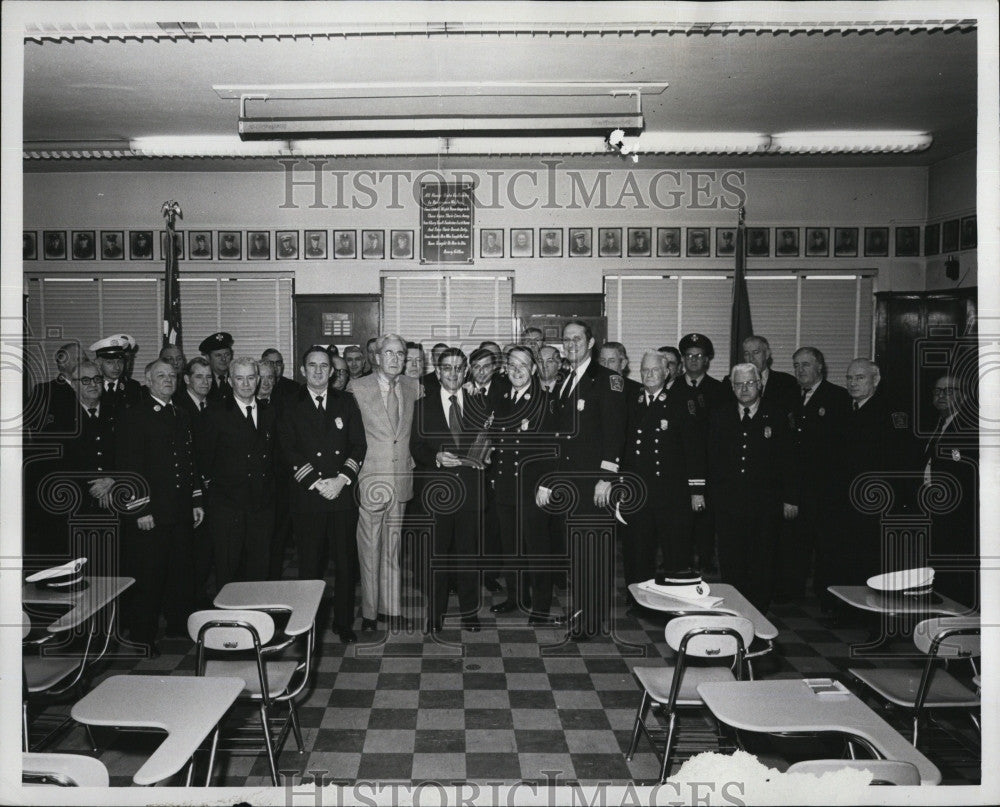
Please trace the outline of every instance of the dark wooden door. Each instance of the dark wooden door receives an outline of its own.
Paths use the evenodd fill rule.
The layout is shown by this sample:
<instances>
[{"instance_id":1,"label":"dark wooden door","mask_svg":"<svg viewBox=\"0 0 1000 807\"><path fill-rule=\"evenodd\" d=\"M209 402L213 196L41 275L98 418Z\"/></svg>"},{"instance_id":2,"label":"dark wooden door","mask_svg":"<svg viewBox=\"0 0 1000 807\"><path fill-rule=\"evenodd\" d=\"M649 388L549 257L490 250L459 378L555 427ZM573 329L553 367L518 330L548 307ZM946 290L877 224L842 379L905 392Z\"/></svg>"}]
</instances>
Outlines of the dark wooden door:
<instances>
[{"instance_id":1,"label":"dark wooden door","mask_svg":"<svg viewBox=\"0 0 1000 807\"><path fill-rule=\"evenodd\" d=\"M538 327L543 331L546 343L560 345L562 340L562 328L565 322L572 319L578 319L588 323L591 327L598 349L607 339L607 320L603 313L603 294L514 294L513 299L513 312L518 324L518 335L527 327Z\"/></svg>"},{"instance_id":2,"label":"dark wooden door","mask_svg":"<svg viewBox=\"0 0 1000 807\"><path fill-rule=\"evenodd\" d=\"M973 391L977 385L978 371L976 359L977 326L976 322L977 288L930 292L876 293L876 341L875 360L881 371L881 388L890 398L894 408L910 414L917 434L924 433L936 421L936 414L931 405L931 390L935 380L945 373L954 373L964 377L963 387Z\"/></svg>"},{"instance_id":3,"label":"dark wooden door","mask_svg":"<svg viewBox=\"0 0 1000 807\"><path fill-rule=\"evenodd\" d=\"M380 334L380 295L332 295L298 295L294 296L295 320L294 342L296 355L294 365L297 378L299 361L303 350L313 344L337 345L341 352L346 345L357 344L364 349L366 341Z\"/></svg>"}]
</instances>

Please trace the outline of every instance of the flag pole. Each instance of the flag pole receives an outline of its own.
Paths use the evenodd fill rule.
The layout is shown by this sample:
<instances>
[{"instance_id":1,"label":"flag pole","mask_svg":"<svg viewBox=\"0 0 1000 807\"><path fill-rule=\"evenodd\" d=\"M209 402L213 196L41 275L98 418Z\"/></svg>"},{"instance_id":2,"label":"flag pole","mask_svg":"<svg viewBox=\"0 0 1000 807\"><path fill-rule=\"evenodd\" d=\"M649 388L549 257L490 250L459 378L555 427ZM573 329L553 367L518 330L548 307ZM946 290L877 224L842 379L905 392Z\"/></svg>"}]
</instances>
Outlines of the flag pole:
<instances>
[{"instance_id":1,"label":"flag pole","mask_svg":"<svg viewBox=\"0 0 1000 807\"><path fill-rule=\"evenodd\" d=\"M749 301L746 282L746 241L745 208L740 206L737 231L735 267L733 285L730 338L730 368L743 361L742 342L753 333Z\"/></svg>"},{"instance_id":2,"label":"flag pole","mask_svg":"<svg viewBox=\"0 0 1000 807\"><path fill-rule=\"evenodd\" d=\"M179 263L176 248L175 222L178 217L183 218L183 213L178 202L172 200L163 203L161 211L166 220L166 237L164 241L165 269L164 303L162 335L162 346L175 345L182 348L182 335L179 278Z\"/></svg>"}]
</instances>

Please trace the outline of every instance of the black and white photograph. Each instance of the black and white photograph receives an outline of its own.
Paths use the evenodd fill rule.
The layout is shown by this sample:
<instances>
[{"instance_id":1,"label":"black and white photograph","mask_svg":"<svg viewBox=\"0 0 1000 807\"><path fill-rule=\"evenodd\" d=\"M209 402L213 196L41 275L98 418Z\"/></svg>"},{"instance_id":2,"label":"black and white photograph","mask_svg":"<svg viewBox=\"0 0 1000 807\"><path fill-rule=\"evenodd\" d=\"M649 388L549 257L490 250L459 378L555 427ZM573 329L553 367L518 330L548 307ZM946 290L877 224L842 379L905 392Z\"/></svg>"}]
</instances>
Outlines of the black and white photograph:
<instances>
[{"instance_id":1,"label":"black and white photograph","mask_svg":"<svg viewBox=\"0 0 1000 807\"><path fill-rule=\"evenodd\" d=\"M1000 514L993 505L1000 458L1000 125L1000 3L869 0L577 3L559 1L111 3L8 0L3 6L4 257L21 229L23 260L0 263L4 333L0 502L3 804L242 804L479 807L652 807L656 805L999 804Z\"/></svg>"}]
</instances>

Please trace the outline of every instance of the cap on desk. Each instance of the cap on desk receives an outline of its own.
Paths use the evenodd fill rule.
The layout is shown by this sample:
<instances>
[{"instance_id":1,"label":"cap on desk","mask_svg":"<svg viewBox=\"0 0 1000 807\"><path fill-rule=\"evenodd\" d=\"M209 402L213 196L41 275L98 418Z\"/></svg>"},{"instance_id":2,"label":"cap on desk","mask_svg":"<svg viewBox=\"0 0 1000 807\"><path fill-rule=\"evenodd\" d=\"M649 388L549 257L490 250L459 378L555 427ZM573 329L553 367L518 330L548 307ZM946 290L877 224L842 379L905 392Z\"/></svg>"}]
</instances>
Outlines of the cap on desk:
<instances>
[{"instance_id":1,"label":"cap on desk","mask_svg":"<svg viewBox=\"0 0 1000 807\"><path fill-rule=\"evenodd\" d=\"M868 579L867 585L876 590L892 593L899 593L909 595L927 594L931 592L935 573L933 568L922 567L914 569L902 570L874 576Z\"/></svg>"},{"instance_id":2,"label":"cap on desk","mask_svg":"<svg viewBox=\"0 0 1000 807\"><path fill-rule=\"evenodd\" d=\"M710 592L710 586L702 580L701 573L691 568L679 571L669 572L658 572L655 577L655 589L674 597L694 598L707 596Z\"/></svg>"},{"instance_id":3,"label":"cap on desk","mask_svg":"<svg viewBox=\"0 0 1000 807\"><path fill-rule=\"evenodd\" d=\"M37 572L25 578L26 582L37 584L40 588L62 589L80 585L83 578L82 568L87 562L87 558L78 558L62 565Z\"/></svg>"}]
</instances>

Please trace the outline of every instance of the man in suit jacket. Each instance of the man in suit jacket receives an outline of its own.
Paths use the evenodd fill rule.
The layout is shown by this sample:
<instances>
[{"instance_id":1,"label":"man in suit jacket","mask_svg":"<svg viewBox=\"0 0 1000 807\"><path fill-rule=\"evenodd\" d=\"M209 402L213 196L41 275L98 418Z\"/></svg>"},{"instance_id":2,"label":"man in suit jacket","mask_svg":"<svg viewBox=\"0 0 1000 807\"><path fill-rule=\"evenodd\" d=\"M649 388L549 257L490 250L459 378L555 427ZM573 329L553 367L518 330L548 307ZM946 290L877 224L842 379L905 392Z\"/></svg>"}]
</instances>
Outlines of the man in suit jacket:
<instances>
[{"instance_id":1,"label":"man in suit jacket","mask_svg":"<svg viewBox=\"0 0 1000 807\"><path fill-rule=\"evenodd\" d=\"M434 527L432 557L453 571L464 629L477 632L480 626L476 613L479 607L478 576L474 564L481 551L484 502L484 469L462 462L472 447L476 434L485 426L472 413L471 396L462 389L467 367L465 354L459 348L449 348L442 353L437 369L441 388L436 395L425 395L416 404L409 448L418 468L428 476L427 486L440 485L449 495L443 506L433 511ZM428 610L427 632L440 632L448 598L448 575L446 569L435 569L432 576Z\"/></svg>"},{"instance_id":2,"label":"man in suit jacket","mask_svg":"<svg viewBox=\"0 0 1000 807\"><path fill-rule=\"evenodd\" d=\"M399 537L406 502L413 496L413 460L410 453L410 439L414 406L418 393L418 384L403 374L406 355L405 340L395 334L384 334L375 344L375 373L352 379L347 391L353 393L362 416L367 444L367 455L359 476L359 507L357 537L361 576L362 600L362 631L376 630L378 617L382 616L390 628L401 627L401 588L399 557Z\"/></svg>"},{"instance_id":3,"label":"man in suit jacket","mask_svg":"<svg viewBox=\"0 0 1000 807\"><path fill-rule=\"evenodd\" d=\"M298 558L300 579L323 579L330 546L334 552L335 574L333 629L346 644L357 641L353 626L357 543L353 532L355 499L359 479L358 473L366 457L367 444L360 411L352 395L330 388L331 358L325 346L313 345L304 352L301 369L306 382L299 395L283 408L279 422L279 449L283 464L290 468L289 505Z\"/></svg>"},{"instance_id":4,"label":"man in suit jacket","mask_svg":"<svg viewBox=\"0 0 1000 807\"><path fill-rule=\"evenodd\" d=\"M715 508L720 572L723 581L732 584L763 614L768 610L773 592L774 555L782 518L793 519L797 514L798 489L794 455L788 418L775 404L761 399L760 373L753 364L745 363L733 367L732 382L736 400L732 404L719 406L710 413L708 439L708 489Z\"/></svg>"},{"instance_id":5,"label":"man in suit jacket","mask_svg":"<svg viewBox=\"0 0 1000 807\"><path fill-rule=\"evenodd\" d=\"M158 652L155 645L159 614L163 610L167 621L167 635L187 636L186 621L193 607L191 560L192 529L200 524L204 515L195 467L191 425L187 413L170 403L176 384L176 375L169 363L158 359L147 366L145 376L148 393L138 404L120 411L114 466L117 472L129 472L144 478L145 486L136 491L126 506L126 514L123 518L123 570L135 579L126 599L126 619L133 641L145 645L154 657Z\"/></svg>"},{"instance_id":6,"label":"man in suit jacket","mask_svg":"<svg viewBox=\"0 0 1000 807\"><path fill-rule=\"evenodd\" d=\"M241 357L231 362L228 379L233 388L233 396L206 410L196 423L195 440L199 471L202 476L207 515L210 523L216 581L219 588L234 580L258 581L267 579L271 540L274 526L276 417L273 407L260 405L256 397L259 375L258 362L251 357Z\"/></svg>"},{"instance_id":7,"label":"man in suit jacket","mask_svg":"<svg viewBox=\"0 0 1000 807\"><path fill-rule=\"evenodd\" d=\"M598 363L615 373L619 374L623 377L625 385L625 400L630 401L636 398L643 391L643 384L628 377L629 360L625 346L621 342L611 341L601 346L598 355Z\"/></svg>"},{"instance_id":8,"label":"man in suit jacket","mask_svg":"<svg viewBox=\"0 0 1000 807\"><path fill-rule=\"evenodd\" d=\"M574 601L570 638L579 641L595 636L610 619L610 603L613 584L611 571L595 560L602 555L603 533L613 532L615 523L610 498L612 482L618 472L625 441L626 413L624 398L624 379L591 359L595 342L590 326L581 320L571 320L563 327L563 347L572 370L564 381L557 397L551 401L552 427L560 451L551 471L541 483L536 494L536 504L543 508L549 507L553 485L565 485L575 490L576 514L592 516L600 528L576 542L574 563L581 572L573 590Z\"/></svg>"},{"instance_id":9,"label":"man in suit jacket","mask_svg":"<svg viewBox=\"0 0 1000 807\"><path fill-rule=\"evenodd\" d=\"M283 355L275 347L262 352L262 360L271 362L275 369L275 380L274 389L271 396L273 401L279 406L289 399L297 398L300 390L300 384L294 380L284 376L284 364Z\"/></svg>"},{"instance_id":10,"label":"man in suit jacket","mask_svg":"<svg viewBox=\"0 0 1000 807\"><path fill-rule=\"evenodd\" d=\"M662 566L667 572L684 570L691 561L690 530L690 514L705 508L705 447L695 420L697 415L688 411L683 399L668 392L665 387L669 373L666 354L658 351L648 351L642 356L640 374L644 382L638 394L627 399L628 419L626 446L621 465L621 472L635 474L641 482L644 499L641 506L628 516L628 527L624 534L622 552L626 586L652 578L655 574L657 552L662 552Z\"/></svg>"}]
</instances>

